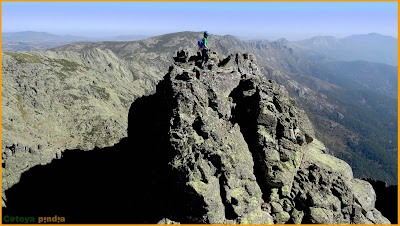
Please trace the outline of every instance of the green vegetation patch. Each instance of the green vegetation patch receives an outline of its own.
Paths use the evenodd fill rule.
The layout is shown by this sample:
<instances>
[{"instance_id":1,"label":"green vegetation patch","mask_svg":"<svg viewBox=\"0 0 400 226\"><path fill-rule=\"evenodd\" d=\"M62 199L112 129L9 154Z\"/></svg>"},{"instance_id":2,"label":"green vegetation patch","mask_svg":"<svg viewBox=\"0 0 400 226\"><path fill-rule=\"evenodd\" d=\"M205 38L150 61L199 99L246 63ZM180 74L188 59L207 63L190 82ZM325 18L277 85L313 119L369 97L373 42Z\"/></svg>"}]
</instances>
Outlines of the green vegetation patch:
<instances>
[{"instance_id":1,"label":"green vegetation patch","mask_svg":"<svg viewBox=\"0 0 400 226\"><path fill-rule=\"evenodd\" d=\"M69 94L72 98L74 101L79 100L88 101L88 98L85 96L78 96L73 94Z\"/></svg>"},{"instance_id":2,"label":"green vegetation patch","mask_svg":"<svg viewBox=\"0 0 400 226\"><path fill-rule=\"evenodd\" d=\"M96 145L102 145L107 144L105 145L112 143L113 139L113 137L109 135L107 125L107 120L102 119L100 116L95 116L91 121L96 123L91 125L92 126L91 130L86 132L83 136L83 142L88 144L93 143Z\"/></svg>"},{"instance_id":3,"label":"green vegetation patch","mask_svg":"<svg viewBox=\"0 0 400 226\"><path fill-rule=\"evenodd\" d=\"M71 90L76 88L71 85L67 84L64 86L64 90Z\"/></svg>"},{"instance_id":4,"label":"green vegetation patch","mask_svg":"<svg viewBox=\"0 0 400 226\"><path fill-rule=\"evenodd\" d=\"M47 69L48 73L55 75L62 81L66 81L65 80L68 76L65 74L59 71L53 70L56 68L51 68L53 69Z\"/></svg>"},{"instance_id":5,"label":"green vegetation patch","mask_svg":"<svg viewBox=\"0 0 400 226\"><path fill-rule=\"evenodd\" d=\"M23 102L22 97L18 92L17 95L17 104L20 112L24 120L25 119L27 118L27 113L28 115L27 111L23 108Z\"/></svg>"},{"instance_id":6,"label":"green vegetation patch","mask_svg":"<svg viewBox=\"0 0 400 226\"><path fill-rule=\"evenodd\" d=\"M2 124L2 128L3 128L10 131L14 130L13 126L8 124Z\"/></svg>"},{"instance_id":7,"label":"green vegetation patch","mask_svg":"<svg viewBox=\"0 0 400 226\"><path fill-rule=\"evenodd\" d=\"M131 105L131 101L127 100L120 96L118 96L118 97L120 101L124 107L129 107Z\"/></svg>"},{"instance_id":8,"label":"green vegetation patch","mask_svg":"<svg viewBox=\"0 0 400 226\"><path fill-rule=\"evenodd\" d=\"M64 59L52 59L48 58L47 61L54 65L55 64L61 65L62 67L61 71L76 71L78 68L78 66L82 66L81 65L75 62L66 60Z\"/></svg>"},{"instance_id":9,"label":"green vegetation patch","mask_svg":"<svg viewBox=\"0 0 400 226\"><path fill-rule=\"evenodd\" d=\"M19 63L41 63L41 61L39 57L38 56L34 56L23 53L13 52L4 52L4 54L11 56Z\"/></svg>"},{"instance_id":10,"label":"green vegetation patch","mask_svg":"<svg viewBox=\"0 0 400 226\"><path fill-rule=\"evenodd\" d=\"M110 99L110 95L106 90L106 88L93 85L90 85L91 89L92 89L99 94L100 98L105 99L103 100L108 100Z\"/></svg>"}]
</instances>

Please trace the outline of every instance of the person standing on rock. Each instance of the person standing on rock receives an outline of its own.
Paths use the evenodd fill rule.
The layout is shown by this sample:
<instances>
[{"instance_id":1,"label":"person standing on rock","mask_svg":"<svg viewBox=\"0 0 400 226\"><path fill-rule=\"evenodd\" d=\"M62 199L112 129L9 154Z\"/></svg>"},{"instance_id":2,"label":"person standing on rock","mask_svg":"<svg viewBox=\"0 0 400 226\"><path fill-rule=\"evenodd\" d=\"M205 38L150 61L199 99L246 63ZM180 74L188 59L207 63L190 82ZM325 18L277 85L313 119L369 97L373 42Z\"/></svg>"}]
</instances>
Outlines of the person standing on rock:
<instances>
[{"instance_id":1,"label":"person standing on rock","mask_svg":"<svg viewBox=\"0 0 400 226\"><path fill-rule=\"evenodd\" d=\"M209 37L210 33L207 31L205 31L204 34L204 38L202 40L203 47L202 50L202 65L201 65L204 71L205 69L206 71L206 66L205 66L209 58L208 52L209 50L207 38Z\"/></svg>"}]
</instances>

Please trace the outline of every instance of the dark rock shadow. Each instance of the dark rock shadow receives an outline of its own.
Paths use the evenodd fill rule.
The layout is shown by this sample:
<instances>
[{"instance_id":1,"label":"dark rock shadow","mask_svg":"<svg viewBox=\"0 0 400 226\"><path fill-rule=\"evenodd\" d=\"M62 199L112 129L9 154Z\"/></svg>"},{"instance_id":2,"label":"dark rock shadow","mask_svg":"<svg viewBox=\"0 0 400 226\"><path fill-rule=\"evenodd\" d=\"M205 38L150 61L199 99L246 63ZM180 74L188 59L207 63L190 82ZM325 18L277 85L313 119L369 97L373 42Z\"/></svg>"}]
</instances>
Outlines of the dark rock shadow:
<instances>
[{"instance_id":1,"label":"dark rock shadow","mask_svg":"<svg viewBox=\"0 0 400 226\"><path fill-rule=\"evenodd\" d=\"M178 195L168 165L170 157L168 136L171 104L162 98L165 93L161 93L137 99L130 107L128 137L123 139L113 147L103 148L96 148L90 151L74 150L65 151L62 158L54 160L49 164L42 166L37 166L22 174L20 182L6 191L7 203L7 208L3 208L3 216L36 217L65 217L66 223L156 223L164 217L170 217L173 211L179 210L178 206L183 202ZM163 86L164 80L157 87Z\"/></svg>"},{"instance_id":2,"label":"dark rock shadow","mask_svg":"<svg viewBox=\"0 0 400 226\"><path fill-rule=\"evenodd\" d=\"M384 216L393 224L397 224L398 222L398 185L392 185L388 186L385 182L377 180L375 180L368 178L370 179L362 179L368 181L373 187L376 193L376 197L377 199L375 204L375 208L381 212L383 216Z\"/></svg>"},{"instance_id":3,"label":"dark rock shadow","mask_svg":"<svg viewBox=\"0 0 400 226\"><path fill-rule=\"evenodd\" d=\"M265 158L259 150L260 148L258 143L257 124L257 109L258 103L256 95L248 96L243 95L243 92L256 89L253 85L249 80L242 80L236 88L231 92L230 97L232 97L234 102L236 106L232 111L232 117L231 122L240 124L240 130L243 135L244 139L248 145L249 150L252 154L254 161L254 174L256 177L257 182L263 192L262 199L269 202L269 194L265 192L269 190L270 186L268 183L268 178L265 177L265 170L263 166L263 162Z\"/></svg>"}]
</instances>

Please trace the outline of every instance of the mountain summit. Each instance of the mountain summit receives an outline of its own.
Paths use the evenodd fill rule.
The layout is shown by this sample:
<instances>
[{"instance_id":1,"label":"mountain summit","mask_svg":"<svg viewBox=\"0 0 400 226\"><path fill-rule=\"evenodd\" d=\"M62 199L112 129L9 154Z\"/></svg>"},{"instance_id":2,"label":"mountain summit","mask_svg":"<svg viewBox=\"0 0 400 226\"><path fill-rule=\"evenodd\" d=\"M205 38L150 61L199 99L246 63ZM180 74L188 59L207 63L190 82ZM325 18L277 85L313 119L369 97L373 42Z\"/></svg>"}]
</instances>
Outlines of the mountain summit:
<instances>
[{"instance_id":1,"label":"mountain summit","mask_svg":"<svg viewBox=\"0 0 400 226\"><path fill-rule=\"evenodd\" d=\"M351 167L343 161L325 153L325 146L315 138L313 127L305 113L295 107L285 88L262 76L254 56L250 54L231 54L226 57L219 57L215 52L211 53L207 71L199 69L200 57L187 50L180 50L168 72L157 86L154 94L137 99L130 107L128 123L128 136L113 147L93 150L91 161L84 161L78 156L58 159L45 166L37 166L26 173L30 179L25 181L23 176L20 182L7 191L8 211L26 209L44 215L40 211L48 207L60 211L57 215L72 214L65 219L75 219L77 223L82 223L80 219L96 219L100 221L102 217L119 220L123 223L163 223L261 224L306 223L341 224L391 224L375 207L376 195L372 187L368 182L354 178ZM68 172L63 179L52 181L43 186L36 182L41 178L53 178L55 172ZM85 189L74 192L69 188L76 182ZM54 204L53 194L63 194L63 199ZM72 150L64 152L66 156L79 152ZM99 199L98 194L107 194L107 198ZM111 179L110 183L105 183L104 178Z\"/></svg>"}]
</instances>

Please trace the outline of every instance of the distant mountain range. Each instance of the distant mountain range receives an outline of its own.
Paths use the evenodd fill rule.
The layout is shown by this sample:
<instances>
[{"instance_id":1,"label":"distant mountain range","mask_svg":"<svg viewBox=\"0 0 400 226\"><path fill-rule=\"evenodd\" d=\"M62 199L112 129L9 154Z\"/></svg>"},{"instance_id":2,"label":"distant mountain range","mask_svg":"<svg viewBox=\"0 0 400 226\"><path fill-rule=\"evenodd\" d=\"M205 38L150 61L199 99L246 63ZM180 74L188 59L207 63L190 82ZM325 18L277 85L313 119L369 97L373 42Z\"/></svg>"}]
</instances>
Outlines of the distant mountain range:
<instances>
[{"instance_id":1,"label":"distant mountain range","mask_svg":"<svg viewBox=\"0 0 400 226\"><path fill-rule=\"evenodd\" d=\"M291 42L283 38L275 41L288 46L296 50L309 59L316 60L330 59L342 61L355 61L360 60L379 63L383 63L396 66L398 61L397 52L398 43L396 38L390 36L386 36L374 33L368 34L354 35L343 38L338 38L331 36L319 36L299 41ZM104 37L88 37L68 35L57 35L44 32L25 31L23 32L2 32L2 47L4 51L16 51L39 50L49 49L75 42L90 42L113 41L136 41L152 37L145 35L124 35ZM250 43L266 43L272 41L262 40L247 41Z\"/></svg>"},{"instance_id":2,"label":"distant mountain range","mask_svg":"<svg viewBox=\"0 0 400 226\"><path fill-rule=\"evenodd\" d=\"M57 47L63 45L75 42L88 42L111 41L134 41L148 38L151 36L139 35L125 35L105 37L88 37L68 35L57 35L45 32L26 31L22 32L2 32L2 47L4 51L18 51L39 50L43 50Z\"/></svg>"},{"instance_id":3,"label":"distant mountain range","mask_svg":"<svg viewBox=\"0 0 400 226\"><path fill-rule=\"evenodd\" d=\"M359 60L388 64L397 66L398 62L398 57L397 53L398 47L398 41L396 38L389 36L385 36L375 33L369 33L371 34L359 35L354 35L339 39L331 36L320 36L300 41L294 42L297 44L312 51L316 54L331 58L338 60L348 61Z\"/></svg>"},{"instance_id":4,"label":"distant mountain range","mask_svg":"<svg viewBox=\"0 0 400 226\"><path fill-rule=\"evenodd\" d=\"M6 43L15 42L69 42L84 41L88 41L91 39L84 37L80 36L66 35L60 36L62 35L57 35L49 33L43 32L23 31L25 32L3 32L2 35L2 41Z\"/></svg>"}]
</instances>

